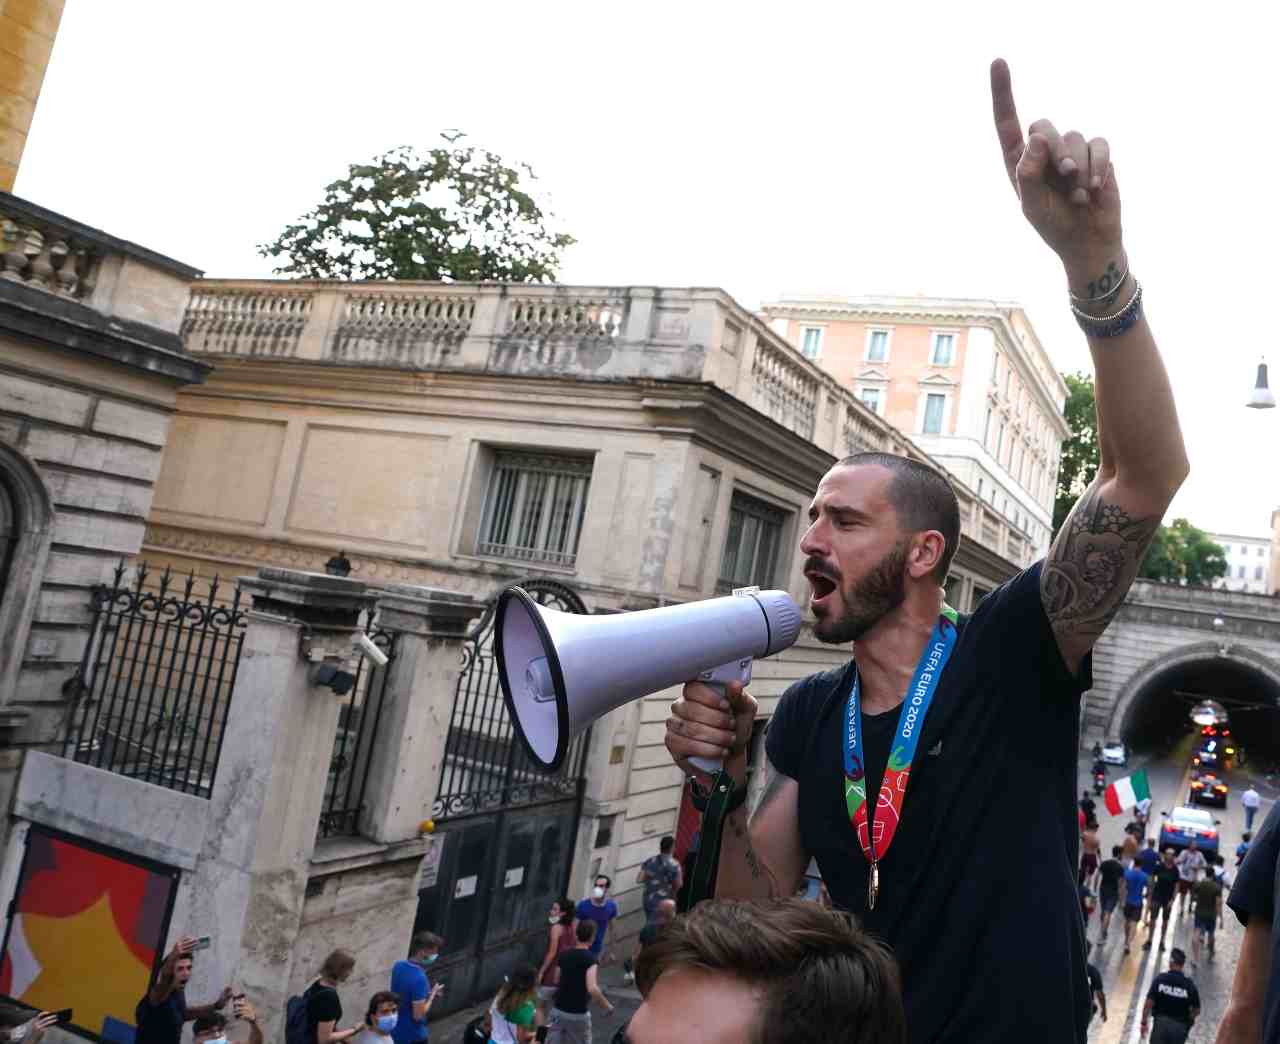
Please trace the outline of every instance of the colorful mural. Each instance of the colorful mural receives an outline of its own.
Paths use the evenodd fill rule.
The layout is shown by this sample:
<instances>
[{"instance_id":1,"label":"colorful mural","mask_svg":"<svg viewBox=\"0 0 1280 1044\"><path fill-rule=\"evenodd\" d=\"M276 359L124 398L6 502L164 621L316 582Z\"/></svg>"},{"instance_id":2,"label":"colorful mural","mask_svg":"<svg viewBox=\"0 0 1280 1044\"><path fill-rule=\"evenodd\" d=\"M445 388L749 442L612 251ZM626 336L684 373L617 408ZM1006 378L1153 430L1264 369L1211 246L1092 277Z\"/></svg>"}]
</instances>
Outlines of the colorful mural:
<instances>
[{"instance_id":1,"label":"colorful mural","mask_svg":"<svg viewBox=\"0 0 1280 1044\"><path fill-rule=\"evenodd\" d=\"M15 907L0 967L0 993L42 1010L74 1008L74 1024L95 1034L114 1037L119 1023L133 1025L135 1006L148 987L177 884L177 872L140 865L125 855L85 846L32 826L15 899Z\"/></svg>"}]
</instances>

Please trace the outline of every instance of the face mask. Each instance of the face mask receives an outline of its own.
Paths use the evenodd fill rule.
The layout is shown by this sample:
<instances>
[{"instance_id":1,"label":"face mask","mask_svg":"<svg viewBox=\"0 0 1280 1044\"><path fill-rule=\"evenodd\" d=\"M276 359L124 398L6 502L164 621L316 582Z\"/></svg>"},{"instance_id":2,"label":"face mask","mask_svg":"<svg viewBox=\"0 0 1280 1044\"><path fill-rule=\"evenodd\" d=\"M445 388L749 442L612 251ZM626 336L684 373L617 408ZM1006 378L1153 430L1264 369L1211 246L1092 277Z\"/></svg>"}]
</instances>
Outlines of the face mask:
<instances>
[{"instance_id":1,"label":"face mask","mask_svg":"<svg viewBox=\"0 0 1280 1044\"><path fill-rule=\"evenodd\" d=\"M26 1037L30 1026L30 1022L11 1028L8 1039L13 1042L20 1041Z\"/></svg>"},{"instance_id":2,"label":"face mask","mask_svg":"<svg viewBox=\"0 0 1280 1044\"><path fill-rule=\"evenodd\" d=\"M548 918L548 922L553 925L560 922L560 915L550 915Z\"/></svg>"},{"instance_id":3,"label":"face mask","mask_svg":"<svg viewBox=\"0 0 1280 1044\"><path fill-rule=\"evenodd\" d=\"M606 891L604 887L596 886L593 890L593 897L598 900L604 898Z\"/></svg>"},{"instance_id":4,"label":"face mask","mask_svg":"<svg viewBox=\"0 0 1280 1044\"><path fill-rule=\"evenodd\" d=\"M228 1044L228 1041L225 1035L219 1037L207 1039L203 1044Z\"/></svg>"},{"instance_id":5,"label":"face mask","mask_svg":"<svg viewBox=\"0 0 1280 1044\"><path fill-rule=\"evenodd\" d=\"M377 1028L383 1032L388 1033L396 1027L398 1019L398 1014L377 1016Z\"/></svg>"}]
</instances>

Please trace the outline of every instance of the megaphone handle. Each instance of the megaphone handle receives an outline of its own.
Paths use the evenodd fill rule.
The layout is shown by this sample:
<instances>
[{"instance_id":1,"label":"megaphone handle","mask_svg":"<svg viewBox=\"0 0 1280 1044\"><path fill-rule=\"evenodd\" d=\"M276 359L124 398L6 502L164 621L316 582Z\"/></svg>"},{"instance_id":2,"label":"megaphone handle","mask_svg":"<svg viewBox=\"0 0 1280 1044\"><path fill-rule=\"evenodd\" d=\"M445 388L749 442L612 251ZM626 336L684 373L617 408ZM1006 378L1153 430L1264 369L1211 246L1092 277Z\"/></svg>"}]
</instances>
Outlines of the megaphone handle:
<instances>
[{"instance_id":1,"label":"megaphone handle","mask_svg":"<svg viewBox=\"0 0 1280 1044\"><path fill-rule=\"evenodd\" d=\"M739 681L745 686L751 681L753 660L747 657L702 672L697 680L723 696L728 682ZM703 757L690 757L690 763L713 777L722 769L722 761Z\"/></svg>"}]
</instances>

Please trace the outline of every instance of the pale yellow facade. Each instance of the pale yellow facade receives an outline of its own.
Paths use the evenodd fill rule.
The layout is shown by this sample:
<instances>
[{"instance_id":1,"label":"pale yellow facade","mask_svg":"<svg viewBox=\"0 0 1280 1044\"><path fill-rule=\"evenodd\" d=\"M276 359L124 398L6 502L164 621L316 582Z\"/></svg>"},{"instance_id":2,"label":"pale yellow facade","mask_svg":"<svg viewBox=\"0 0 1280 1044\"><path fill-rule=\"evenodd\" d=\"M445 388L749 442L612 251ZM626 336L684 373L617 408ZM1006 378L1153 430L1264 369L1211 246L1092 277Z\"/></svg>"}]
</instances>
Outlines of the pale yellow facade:
<instances>
[{"instance_id":1,"label":"pale yellow facade","mask_svg":"<svg viewBox=\"0 0 1280 1044\"><path fill-rule=\"evenodd\" d=\"M65 0L0 0L0 191L12 191L62 15Z\"/></svg>"}]
</instances>

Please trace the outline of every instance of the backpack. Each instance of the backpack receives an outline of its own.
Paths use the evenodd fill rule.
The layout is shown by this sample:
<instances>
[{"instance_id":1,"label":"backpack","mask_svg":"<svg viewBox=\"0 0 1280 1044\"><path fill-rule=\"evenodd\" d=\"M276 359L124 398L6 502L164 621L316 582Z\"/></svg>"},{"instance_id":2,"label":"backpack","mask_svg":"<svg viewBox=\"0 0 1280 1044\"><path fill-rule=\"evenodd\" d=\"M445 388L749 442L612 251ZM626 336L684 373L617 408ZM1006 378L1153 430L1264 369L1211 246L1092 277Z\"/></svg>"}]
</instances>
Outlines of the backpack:
<instances>
[{"instance_id":1,"label":"backpack","mask_svg":"<svg viewBox=\"0 0 1280 1044\"><path fill-rule=\"evenodd\" d=\"M313 982L301 995L295 995L289 998L286 1005L285 1034L285 1044L315 1044L316 1040L315 1028L309 1017L308 1010L309 1001L317 989L330 989Z\"/></svg>"},{"instance_id":2,"label":"backpack","mask_svg":"<svg viewBox=\"0 0 1280 1044\"><path fill-rule=\"evenodd\" d=\"M304 994L291 996L288 1000L286 1005L285 1038L286 1044L314 1044L307 1017L307 995L305 991Z\"/></svg>"}]
</instances>

